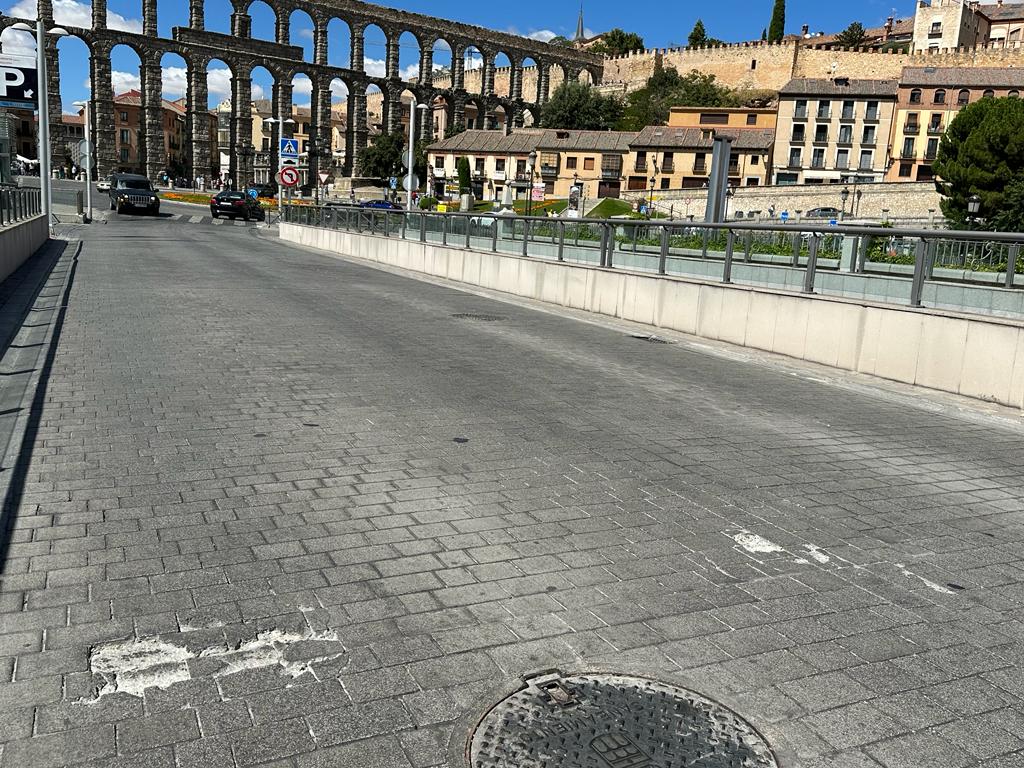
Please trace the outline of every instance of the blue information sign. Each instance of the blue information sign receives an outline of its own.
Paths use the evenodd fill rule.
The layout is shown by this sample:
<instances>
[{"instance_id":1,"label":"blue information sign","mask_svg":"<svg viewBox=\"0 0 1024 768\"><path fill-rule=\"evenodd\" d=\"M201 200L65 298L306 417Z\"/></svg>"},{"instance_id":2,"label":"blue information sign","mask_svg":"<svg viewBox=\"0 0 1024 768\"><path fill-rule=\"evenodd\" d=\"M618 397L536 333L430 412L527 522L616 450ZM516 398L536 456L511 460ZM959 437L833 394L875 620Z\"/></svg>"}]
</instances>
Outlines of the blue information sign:
<instances>
[{"instance_id":1,"label":"blue information sign","mask_svg":"<svg viewBox=\"0 0 1024 768\"><path fill-rule=\"evenodd\" d=\"M789 220L789 215L788 211L785 211L781 212L780 217L781 221L785 222Z\"/></svg>"},{"instance_id":2,"label":"blue information sign","mask_svg":"<svg viewBox=\"0 0 1024 768\"><path fill-rule=\"evenodd\" d=\"M258 191L255 189L249 189L247 195L248 193L248 196L254 199L258 199Z\"/></svg>"}]
</instances>

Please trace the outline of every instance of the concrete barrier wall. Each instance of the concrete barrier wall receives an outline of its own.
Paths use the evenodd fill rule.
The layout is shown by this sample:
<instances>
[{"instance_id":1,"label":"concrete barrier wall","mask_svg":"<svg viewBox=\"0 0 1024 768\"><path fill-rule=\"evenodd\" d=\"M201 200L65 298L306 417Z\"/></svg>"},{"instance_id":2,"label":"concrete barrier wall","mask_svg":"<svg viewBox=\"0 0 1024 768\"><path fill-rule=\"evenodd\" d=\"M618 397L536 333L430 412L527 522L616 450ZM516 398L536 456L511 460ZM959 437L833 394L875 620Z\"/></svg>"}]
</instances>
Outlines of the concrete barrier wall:
<instances>
[{"instance_id":1,"label":"concrete barrier wall","mask_svg":"<svg viewBox=\"0 0 1024 768\"><path fill-rule=\"evenodd\" d=\"M42 216L37 217L12 225L0 228L0 281L4 280L17 269L49 239L49 233L46 218Z\"/></svg>"},{"instance_id":2,"label":"concrete barrier wall","mask_svg":"<svg viewBox=\"0 0 1024 768\"><path fill-rule=\"evenodd\" d=\"M847 370L1024 408L1024 324L1013 320L875 304L851 299L807 295L577 265L299 225L281 224L280 238L302 245L529 298L784 355Z\"/></svg>"}]
</instances>

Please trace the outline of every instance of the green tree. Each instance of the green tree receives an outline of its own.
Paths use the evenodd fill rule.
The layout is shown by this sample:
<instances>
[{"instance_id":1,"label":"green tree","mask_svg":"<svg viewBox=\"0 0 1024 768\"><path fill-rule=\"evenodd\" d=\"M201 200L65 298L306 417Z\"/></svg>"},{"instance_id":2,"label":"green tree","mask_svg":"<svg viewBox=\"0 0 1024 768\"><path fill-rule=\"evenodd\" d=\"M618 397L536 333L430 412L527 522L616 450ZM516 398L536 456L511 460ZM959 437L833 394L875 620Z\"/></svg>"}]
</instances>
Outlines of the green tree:
<instances>
[{"instance_id":1,"label":"green tree","mask_svg":"<svg viewBox=\"0 0 1024 768\"><path fill-rule=\"evenodd\" d=\"M469 194L471 191L471 176L469 159L465 156L458 159L457 170L460 194Z\"/></svg>"},{"instance_id":2,"label":"green tree","mask_svg":"<svg viewBox=\"0 0 1024 768\"><path fill-rule=\"evenodd\" d=\"M761 41L767 41L768 37L767 32L767 28L763 28L761 36Z\"/></svg>"},{"instance_id":3,"label":"green tree","mask_svg":"<svg viewBox=\"0 0 1024 768\"><path fill-rule=\"evenodd\" d=\"M616 97L604 96L588 84L572 81L565 81L552 93L548 102L543 108L540 122L541 126L547 128L589 130L611 130L622 116L622 104Z\"/></svg>"},{"instance_id":4,"label":"green tree","mask_svg":"<svg viewBox=\"0 0 1024 768\"><path fill-rule=\"evenodd\" d=\"M947 220L957 227L964 227L968 221L968 199L976 194L981 200L980 215L984 227L1024 231L1024 195L1020 188L1024 181L1024 100L1009 98L985 98L967 106L954 118L941 140L933 168L937 177L936 186L942 196L941 209Z\"/></svg>"},{"instance_id":5,"label":"green tree","mask_svg":"<svg viewBox=\"0 0 1024 768\"><path fill-rule=\"evenodd\" d=\"M704 24L701 19L698 19L695 24L688 38L688 47L697 47L704 46L707 42L707 36Z\"/></svg>"},{"instance_id":6,"label":"green tree","mask_svg":"<svg viewBox=\"0 0 1024 768\"><path fill-rule=\"evenodd\" d=\"M785 0L775 0L771 18L767 34L768 40L772 42L780 42L783 38L785 34L785 17L786 13L785 4Z\"/></svg>"},{"instance_id":7,"label":"green tree","mask_svg":"<svg viewBox=\"0 0 1024 768\"><path fill-rule=\"evenodd\" d=\"M573 46L573 42L564 36L558 35L549 40L547 44L559 47L564 47L568 48Z\"/></svg>"},{"instance_id":8,"label":"green tree","mask_svg":"<svg viewBox=\"0 0 1024 768\"><path fill-rule=\"evenodd\" d=\"M406 147L406 138L401 132L396 132L382 134L376 138L372 145L366 148L360 158L359 172L363 177L385 180L393 176L399 175L402 168L402 154Z\"/></svg>"},{"instance_id":9,"label":"green tree","mask_svg":"<svg viewBox=\"0 0 1024 768\"><path fill-rule=\"evenodd\" d=\"M732 106L733 96L729 89L717 84L715 76L694 70L682 77L673 67L657 67L645 87L629 95L623 115L617 127L621 130L640 130L649 125L663 125L667 122L671 106Z\"/></svg>"},{"instance_id":10,"label":"green tree","mask_svg":"<svg viewBox=\"0 0 1024 768\"><path fill-rule=\"evenodd\" d=\"M867 40L868 36L864 27L860 22L852 22L845 30L836 36L836 42L843 47L854 48L862 46Z\"/></svg>"},{"instance_id":11,"label":"green tree","mask_svg":"<svg viewBox=\"0 0 1024 768\"><path fill-rule=\"evenodd\" d=\"M626 32L619 28L614 28L602 36L601 40L589 48L591 52L609 56L615 56L646 49L642 36L632 32Z\"/></svg>"}]
</instances>

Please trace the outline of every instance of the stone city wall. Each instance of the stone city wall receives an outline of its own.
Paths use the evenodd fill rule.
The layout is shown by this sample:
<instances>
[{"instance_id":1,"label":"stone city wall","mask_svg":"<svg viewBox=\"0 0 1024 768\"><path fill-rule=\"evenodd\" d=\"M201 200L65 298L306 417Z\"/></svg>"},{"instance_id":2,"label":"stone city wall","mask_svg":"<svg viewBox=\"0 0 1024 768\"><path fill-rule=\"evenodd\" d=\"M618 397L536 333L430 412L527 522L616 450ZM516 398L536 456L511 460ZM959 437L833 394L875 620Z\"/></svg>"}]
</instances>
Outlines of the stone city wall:
<instances>
[{"instance_id":1,"label":"stone city wall","mask_svg":"<svg viewBox=\"0 0 1024 768\"><path fill-rule=\"evenodd\" d=\"M776 217L785 209L795 218L799 217L798 211L805 212L816 207L831 207L842 209L841 191L845 188L851 190L851 200L847 202L846 209L850 211L851 201L856 203L856 193L861 193L852 218L882 219L925 221L941 218L939 204L940 198L933 183L917 182L895 182L852 185L793 185L738 188L729 205L730 215L742 212L746 218L752 211L760 218L767 217L769 208L774 208ZM671 212L677 217L692 215L697 219L703 219L707 193L704 189L655 192L655 204L658 211ZM637 200L648 193L627 193L624 199Z\"/></svg>"}]
</instances>

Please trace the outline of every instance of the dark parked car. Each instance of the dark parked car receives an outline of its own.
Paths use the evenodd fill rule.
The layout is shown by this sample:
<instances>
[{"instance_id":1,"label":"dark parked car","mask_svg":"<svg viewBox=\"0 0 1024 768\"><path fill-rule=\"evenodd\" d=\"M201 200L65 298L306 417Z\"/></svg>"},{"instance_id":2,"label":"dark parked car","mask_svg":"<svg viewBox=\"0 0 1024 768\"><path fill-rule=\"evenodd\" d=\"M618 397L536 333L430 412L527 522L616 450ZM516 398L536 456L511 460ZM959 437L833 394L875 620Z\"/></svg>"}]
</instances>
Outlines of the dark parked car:
<instances>
[{"instance_id":1,"label":"dark parked car","mask_svg":"<svg viewBox=\"0 0 1024 768\"><path fill-rule=\"evenodd\" d=\"M115 174L111 177L109 191L110 209L122 213L132 210L141 210L154 215L158 214L160 202L155 190L147 177L139 175L127 174Z\"/></svg>"},{"instance_id":2,"label":"dark parked car","mask_svg":"<svg viewBox=\"0 0 1024 768\"><path fill-rule=\"evenodd\" d=\"M218 218L222 215L229 216L233 219L240 217L244 220L256 219L261 220L265 217L265 213L256 199L243 192L226 190L213 197L210 202L211 213L214 218Z\"/></svg>"},{"instance_id":3,"label":"dark parked car","mask_svg":"<svg viewBox=\"0 0 1024 768\"><path fill-rule=\"evenodd\" d=\"M381 199L377 199L375 200L371 200L360 203L360 207L367 208L390 210L402 210L402 207L390 201Z\"/></svg>"},{"instance_id":4,"label":"dark parked car","mask_svg":"<svg viewBox=\"0 0 1024 768\"><path fill-rule=\"evenodd\" d=\"M840 210L833 207L819 207L807 211L806 218L813 218L838 219L842 213Z\"/></svg>"}]
</instances>

